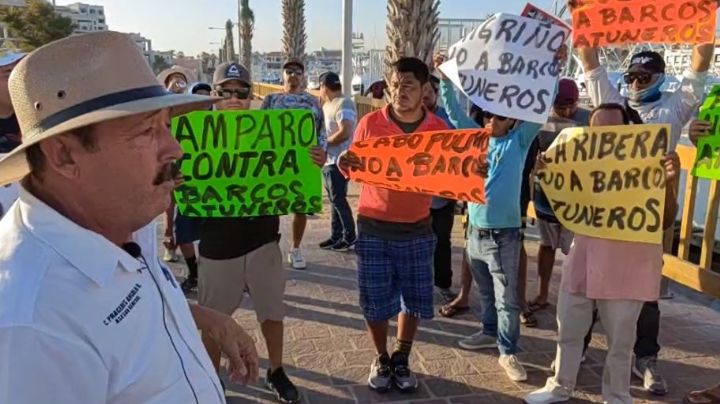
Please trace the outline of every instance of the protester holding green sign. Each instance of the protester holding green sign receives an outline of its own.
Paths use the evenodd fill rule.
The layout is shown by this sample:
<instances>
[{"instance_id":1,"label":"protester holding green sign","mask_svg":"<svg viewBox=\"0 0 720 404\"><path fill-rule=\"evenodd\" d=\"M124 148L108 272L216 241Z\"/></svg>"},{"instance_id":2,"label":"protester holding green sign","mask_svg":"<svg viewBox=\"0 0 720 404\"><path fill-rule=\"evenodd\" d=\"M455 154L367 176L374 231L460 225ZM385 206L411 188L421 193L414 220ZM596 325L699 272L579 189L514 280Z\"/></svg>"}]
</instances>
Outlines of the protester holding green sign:
<instances>
[{"instance_id":1,"label":"protester holding green sign","mask_svg":"<svg viewBox=\"0 0 720 404\"><path fill-rule=\"evenodd\" d=\"M217 67L213 81L214 95L223 97L215 112L196 112L173 121L173 132L185 153L179 165L186 182L175 191L178 206L185 214L205 217L201 227L199 250L199 303L231 315L240 304L245 291L249 292L268 350L269 366L265 384L283 403L297 403L300 398L298 391L282 369L285 274L280 247L279 216L294 212L318 212L321 207L321 167L325 162L325 152L317 146L313 113L306 111L279 110L273 111L249 111L252 96L250 74L241 64L226 63ZM206 336L202 338L217 369L220 362L220 349Z\"/></svg>"},{"instance_id":2,"label":"protester holding green sign","mask_svg":"<svg viewBox=\"0 0 720 404\"><path fill-rule=\"evenodd\" d=\"M701 107L699 113L699 119L693 121L690 126L689 131L690 140L697 146L696 160L691 174L697 177L714 180L720 180L720 160L718 154L720 147L720 133L718 133L718 121L720 118L720 85L713 88Z\"/></svg>"}]
</instances>

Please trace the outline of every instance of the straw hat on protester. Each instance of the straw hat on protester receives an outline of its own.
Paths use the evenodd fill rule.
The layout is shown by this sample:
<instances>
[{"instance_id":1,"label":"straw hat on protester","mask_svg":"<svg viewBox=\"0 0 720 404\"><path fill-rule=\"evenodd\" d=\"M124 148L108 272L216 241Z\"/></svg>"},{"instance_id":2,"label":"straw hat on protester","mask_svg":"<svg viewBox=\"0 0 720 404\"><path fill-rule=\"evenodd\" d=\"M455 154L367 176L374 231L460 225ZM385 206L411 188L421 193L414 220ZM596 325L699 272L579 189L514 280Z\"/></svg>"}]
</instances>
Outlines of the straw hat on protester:
<instances>
[{"instance_id":1,"label":"straw hat on protester","mask_svg":"<svg viewBox=\"0 0 720 404\"><path fill-rule=\"evenodd\" d=\"M203 110L221 98L196 95L170 93L158 83L143 54L130 35L107 31L75 36L59 40L39 48L21 60L12 73L9 82L10 93L22 134L22 144L0 160L0 186L18 180L29 173L25 152L28 147L56 135L108 120L170 108L173 116L195 110Z\"/></svg>"},{"instance_id":2,"label":"straw hat on protester","mask_svg":"<svg viewBox=\"0 0 720 404\"><path fill-rule=\"evenodd\" d=\"M167 82L170 77L175 74L181 74L185 79L186 83L194 83L197 79L195 73L191 70L182 66L176 65L172 67L164 70L157 76L158 81L166 88L168 84Z\"/></svg>"}]
</instances>

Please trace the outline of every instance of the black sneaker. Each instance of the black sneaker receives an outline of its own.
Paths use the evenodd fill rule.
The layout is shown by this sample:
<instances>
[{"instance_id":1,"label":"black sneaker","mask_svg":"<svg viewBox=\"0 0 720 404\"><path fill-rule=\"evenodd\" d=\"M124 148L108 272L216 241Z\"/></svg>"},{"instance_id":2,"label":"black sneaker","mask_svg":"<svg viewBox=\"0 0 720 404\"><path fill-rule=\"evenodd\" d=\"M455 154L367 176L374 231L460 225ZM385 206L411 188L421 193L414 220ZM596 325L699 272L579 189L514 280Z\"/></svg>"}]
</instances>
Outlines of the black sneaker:
<instances>
[{"instance_id":1,"label":"black sneaker","mask_svg":"<svg viewBox=\"0 0 720 404\"><path fill-rule=\"evenodd\" d=\"M334 244L330 249L333 251L340 252L345 252L351 250L354 246L355 242L349 242L343 239Z\"/></svg>"},{"instance_id":2,"label":"black sneaker","mask_svg":"<svg viewBox=\"0 0 720 404\"><path fill-rule=\"evenodd\" d=\"M271 373L270 369L267 370L266 379L266 387L277 396L277 398L281 403L290 404L300 403L301 399L297 389L287 376L282 366Z\"/></svg>"},{"instance_id":3,"label":"black sneaker","mask_svg":"<svg viewBox=\"0 0 720 404\"><path fill-rule=\"evenodd\" d=\"M189 277L184 281L182 282L181 287L182 291L185 293L189 293L196 289L198 284L197 279L198 278Z\"/></svg>"},{"instance_id":4,"label":"black sneaker","mask_svg":"<svg viewBox=\"0 0 720 404\"><path fill-rule=\"evenodd\" d=\"M391 358L394 385L402 392L407 393L413 392L417 389L418 383L417 379L413 373L409 370L409 360L407 355L399 352L394 352Z\"/></svg>"},{"instance_id":5,"label":"black sneaker","mask_svg":"<svg viewBox=\"0 0 720 404\"><path fill-rule=\"evenodd\" d=\"M373 390L382 393L389 391L392 385L392 377L390 357L386 353L379 356L373 361L368 377L368 386Z\"/></svg>"},{"instance_id":6,"label":"black sneaker","mask_svg":"<svg viewBox=\"0 0 720 404\"><path fill-rule=\"evenodd\" d=\"M338 243L338 240L330 238L330 239L324 241L319 244L319 247L322 249L332 249L333 246Z\"/></svg>"}]
</instances>

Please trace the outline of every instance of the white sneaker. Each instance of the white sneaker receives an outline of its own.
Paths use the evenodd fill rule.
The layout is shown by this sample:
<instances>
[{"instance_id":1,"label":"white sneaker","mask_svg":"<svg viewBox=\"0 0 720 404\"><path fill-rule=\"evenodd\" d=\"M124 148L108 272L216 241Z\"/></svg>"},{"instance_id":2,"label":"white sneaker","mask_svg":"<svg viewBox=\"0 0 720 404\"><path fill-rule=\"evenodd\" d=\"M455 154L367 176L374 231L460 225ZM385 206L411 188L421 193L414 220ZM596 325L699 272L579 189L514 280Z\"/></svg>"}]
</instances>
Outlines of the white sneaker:
<instances>
[{"instance_id":1,"label":"white sneaker","mask_svg":"<svg viewBox=\"0 0 720 404\"><path fill-rule=\"evenodd\" d=\"M527 381L527 374L524 368L517 359L515 355L503 355L501 354L498 361L500 365L506 372L509 378L513 381Z\"/></svg>"},{"instance_id":2,"label":"white sneaker","mask_svg":"<svg viewBox=\"0 0 720 404\"><path fill-rule=\"evenodd\" d=\"M293 269L301 270L306 268L306 262L301 250L299 249L292 249L288 254L288 263L290 263Z\"/></svg>"},{"instance_id":3,"label":"white sneaker","mask_svg":"<svg viewBox=\"0 0 720 404\"><path fill-rule=\"evenodd\" d=\"M484 349L497 348L497 338L493 337L483 334L482 330L458 341L458 345L463 348L470 350Z\"/></svg>"},{"instance_id":4,"label":"white sneaker","mask_svg":"<svg viewBox=\"0 0 720 404\"><path fill-rule=\"evenodd\" d=\"M166 248L163 256L163 260L166 262L176 262L178 261L178 257L175 251L172 251Z\"/></svg>"},{"instance_id":5,"label":"white sneaker","mask_svg":"<svg viewBox=\"0 0 720 404\"><path fill-rule=\"evenodd\" d=\"M524 402L528 404L548 404L552 403L568 401L570 397L562 394L553 389L546 387L540 389L530 393L524 397Z\"/></svg>"}]
</instances>

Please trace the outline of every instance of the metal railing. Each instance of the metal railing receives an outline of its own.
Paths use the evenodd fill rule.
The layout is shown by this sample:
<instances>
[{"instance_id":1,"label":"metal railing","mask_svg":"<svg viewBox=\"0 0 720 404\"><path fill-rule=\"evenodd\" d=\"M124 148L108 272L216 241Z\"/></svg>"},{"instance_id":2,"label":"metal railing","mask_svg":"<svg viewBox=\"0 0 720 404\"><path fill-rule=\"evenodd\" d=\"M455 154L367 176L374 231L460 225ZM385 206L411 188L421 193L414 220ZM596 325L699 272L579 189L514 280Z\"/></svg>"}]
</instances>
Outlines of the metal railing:
<instances>
[{"instance_id":1,"label":"metal railing","mask_svg":"<svg viewBox=\"0 0 720 404\"><path fill-rule=\"evenodd\" d=\"M362 96L356 95L352 98L356 104L356 106L359 118L370 112L380 109L385 105L385 101ZM256 98L262 99L266 96L273 93L282 92L284 88L280 85L254 82L253 87L253 92ZM308 90L309 93L319 98L319 91L315 90Z\"/></svg>"}]
</instances>

